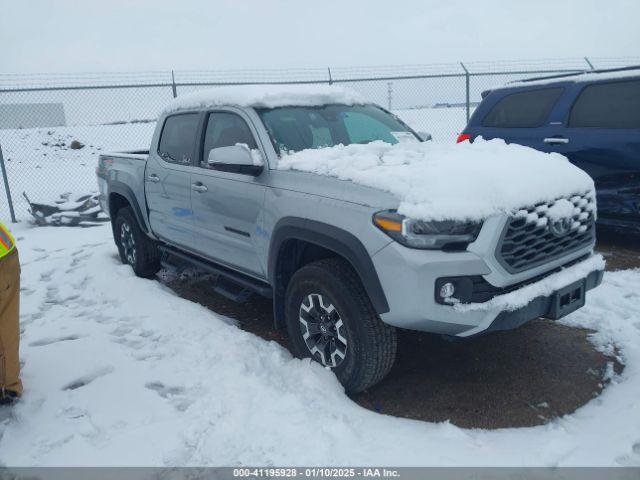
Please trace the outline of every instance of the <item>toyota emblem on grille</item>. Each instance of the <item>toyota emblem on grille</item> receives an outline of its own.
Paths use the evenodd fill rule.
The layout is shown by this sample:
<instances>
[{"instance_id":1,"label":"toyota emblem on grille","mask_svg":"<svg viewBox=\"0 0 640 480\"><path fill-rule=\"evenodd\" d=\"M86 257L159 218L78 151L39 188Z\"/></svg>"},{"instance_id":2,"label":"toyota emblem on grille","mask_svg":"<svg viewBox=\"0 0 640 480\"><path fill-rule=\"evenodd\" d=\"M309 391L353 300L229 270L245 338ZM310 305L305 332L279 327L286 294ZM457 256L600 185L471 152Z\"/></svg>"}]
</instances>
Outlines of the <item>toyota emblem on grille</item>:
<instances>
[{"instance_id":1,"label":"toyota emblem on grille","mask_svg":"<svg viewBox=\"0 0 640 480\"><path fill-rule=\"evenodd\" d=\"M562 218L551 223L549 227L552 234L557 237L562 237L566 235L570 232L572 223L572 218Z\"/></svg>"}]
</instances>

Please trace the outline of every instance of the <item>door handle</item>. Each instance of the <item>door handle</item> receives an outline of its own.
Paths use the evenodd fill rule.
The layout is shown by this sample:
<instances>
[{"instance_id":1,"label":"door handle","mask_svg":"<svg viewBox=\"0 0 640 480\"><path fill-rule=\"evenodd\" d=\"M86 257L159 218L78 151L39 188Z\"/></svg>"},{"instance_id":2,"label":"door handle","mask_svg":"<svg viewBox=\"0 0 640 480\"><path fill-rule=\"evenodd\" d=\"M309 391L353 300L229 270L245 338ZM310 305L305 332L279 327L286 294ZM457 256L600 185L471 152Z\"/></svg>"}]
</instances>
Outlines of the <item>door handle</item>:
<instances>
[{"instance_id":1,"label":"door handle","mask_svg":"<svg viewBox=\"0 0 640 480\"><path fill-rule=\"evenodd\" d=\"M199 182L197 183L192 184L192 190L193 190L199 193L203 193L208 191L208 190L207 186Z\"/></svg>"},{"instance_id":2,"label":"door handle","mask_svg":"<svg viewBox=\"0 0 640 480\"><path fill-rule=\"evenodd\" d=\"M570 139L558 137L547 137L549 138L544 138L544 143L549 144L568 144Z\"/></svg>"},{"instance_id":3,"label":"door handle","mask_svg":"<svg viewBox=\"0 0 640 480\"><path fill-rule=\"evenodd\" d=\"M160 178L155 174L151 174L147 177L150 182L156 183L160 182Z\"/></svg>"}]
</instances>

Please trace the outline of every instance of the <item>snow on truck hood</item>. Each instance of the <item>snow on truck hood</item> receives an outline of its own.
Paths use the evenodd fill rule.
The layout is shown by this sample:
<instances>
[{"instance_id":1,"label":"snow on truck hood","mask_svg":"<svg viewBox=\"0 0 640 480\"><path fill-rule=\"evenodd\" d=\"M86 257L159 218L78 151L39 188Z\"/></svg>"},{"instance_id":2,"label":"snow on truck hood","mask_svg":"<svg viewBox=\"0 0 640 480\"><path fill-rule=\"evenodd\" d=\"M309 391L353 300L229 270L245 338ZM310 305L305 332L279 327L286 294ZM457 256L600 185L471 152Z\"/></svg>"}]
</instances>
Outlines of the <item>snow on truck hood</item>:
<instances>
[{"instance_id":1,"label":"snow on truck hood","mask_svg":"<svg viewBox=\"0 0 640 480\"><path fill-rule=\"evenodd\" d=\"M351 89L330 85L257 85L253 86L225 86L202 90L176 98L165 108L164 113L169 113L180 110L194 109L230 105L244 107L254 107L271 108L287 106L317 106L329 104L343 104L350 105L367 103L361 95Z\"/></svg>"},{"instance_id":2,"label":"snow on truck hood","mask_svg":"<svg viewBox=\"0 0 640 480\"><path fill-rule=\"evenodd\" d=\"M585 173L571 164L564 156L554 153L543 153L527 147L506 143L502 140L485 140L478 138L473 143L445 144L435 142L390 144L378 141L363 145L359 144L307 150L283 155L278 164L278 170L296 170L334 177L392 193L400 200L398 212L412 218L424 220L482 220L492 215L502 213L514 213L522 208L592 191L594 187L592 179Z\"/></svg>"}]
</instances>

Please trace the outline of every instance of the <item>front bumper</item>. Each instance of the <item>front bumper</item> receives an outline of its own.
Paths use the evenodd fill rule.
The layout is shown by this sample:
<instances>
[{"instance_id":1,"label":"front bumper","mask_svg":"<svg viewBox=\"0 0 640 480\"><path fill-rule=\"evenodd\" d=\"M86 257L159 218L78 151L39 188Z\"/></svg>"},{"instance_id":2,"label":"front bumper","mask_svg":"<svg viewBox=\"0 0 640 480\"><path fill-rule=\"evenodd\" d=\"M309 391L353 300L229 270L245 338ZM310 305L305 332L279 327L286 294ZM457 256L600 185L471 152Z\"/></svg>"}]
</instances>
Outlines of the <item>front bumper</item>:
<instances>
[{"instance_id":1,"label":"front bumper","mask_svg":"<svg viewBox=\"0 0 640 480\"><path fill-rule=\"evenodd\" d=\"M385 323L401 328L462 337L474 336L489 331L514 328L530 320L548 314L554 292L576 281L585 280L585 292L599 285L602 279L604 265L600 257L591 255L592 246L588 246L558 261L526 272L530 279L545 274L571 262L577 262L558 273L551 273L540 280L506 294L497 296L485 303L443 305L436 302L434 292L437 279L442 277L469 276L480 276L500 287L511 285L527 279L521 274L512 276L474 252L449 252L409 249L394 242L386 246L372 257L391 310L380 316ZM577 260L586 256L586 260ZM522 297L527 297L523 304Z\"/></svg>"},{"instance_id":2,"label":"front bumper","mask_svg":"<svg viewBox=\"0 0 640 480\"><path fill-rule=\"evenodd\" d=\"M487 328L470 336L488 333L494 331L507 330L516 328L531 320L541 317L548 317L553 308L554 294L537 297L532 300L525 306L513 311L504 311L499 314ZM585 291L589 291L602 283L604 272L603 270L594 270L586 276L584 280L585 284Z\"/></svg>"}]
</instances>

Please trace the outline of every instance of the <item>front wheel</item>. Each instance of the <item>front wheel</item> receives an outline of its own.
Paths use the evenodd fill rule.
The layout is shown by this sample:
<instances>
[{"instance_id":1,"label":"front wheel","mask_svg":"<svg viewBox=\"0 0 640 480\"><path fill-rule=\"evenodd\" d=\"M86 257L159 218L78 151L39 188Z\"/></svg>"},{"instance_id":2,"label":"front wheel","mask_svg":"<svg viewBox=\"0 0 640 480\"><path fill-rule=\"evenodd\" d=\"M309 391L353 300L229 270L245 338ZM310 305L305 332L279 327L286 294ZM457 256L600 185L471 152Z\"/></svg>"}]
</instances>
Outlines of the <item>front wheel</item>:
<instances>
[{"instance_id":1,"label":"front wheel","mask_svg":"<svg viewBox=\"0 0 640 480\"><path fill-rule=\"evenodd\" d=\"M293 345L294 353L301 358L310 358L333 370L339 380L348 392L359 392L379 382L389 371L394 363L397 346L395 329L382 322L376 313L356 273L348 262L338 258L331 258L312 263L303 267L294 274L288 286L285 301L287 328Z\"/></svg>"},{"instance_id":2,"label":"front wheel","mask_svg":"<svg viewBox=\"0 0 640 480\"><path fill-rule=\"evenodd\" d=\"M122 263L131 265L137 276L146 278L151 277L159 271L160 267L160 257L156 242L147 236L142 230L139 225L131 207L125 207L118 211L113 227L114 231L114 237Z\"/></svg>"}]
</instances>

